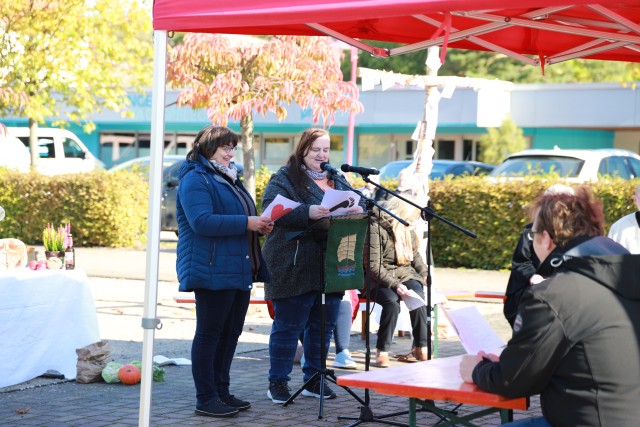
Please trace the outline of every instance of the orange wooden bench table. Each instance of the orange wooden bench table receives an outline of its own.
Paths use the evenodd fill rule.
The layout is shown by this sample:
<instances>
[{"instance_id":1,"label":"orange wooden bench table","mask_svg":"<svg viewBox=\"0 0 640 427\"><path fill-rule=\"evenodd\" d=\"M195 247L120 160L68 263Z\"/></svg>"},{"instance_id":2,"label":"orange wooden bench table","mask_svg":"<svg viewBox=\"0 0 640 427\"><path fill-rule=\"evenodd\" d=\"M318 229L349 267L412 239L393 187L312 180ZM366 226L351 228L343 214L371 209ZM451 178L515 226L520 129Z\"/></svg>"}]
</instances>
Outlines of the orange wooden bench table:
<instances>
[{"instance_id":1,"label":"orange wooden bench table","mask_svg":"<svg viewBox=\"0 0 640 427\"><path fill-rule=\"evenodd\" d=\"M496 412L500 413L502 424L512 420L514 409L525 410L529 409L529 398L509 398L484 391L474 384L464 383L459 374L459 366L462 356L460 355L381 369L354 374L342 375L337 378L338 385L353 388L371 389L381 394L409 397L409 426L416 427L416 405L420 404L425 410L438 414L447 420L438 422L438 426L472 425L471 420ZM438 407L430 401L448 401L463 404L482 406L483 408L466 415L460 416Z\"/></svg>"}]
</instances>

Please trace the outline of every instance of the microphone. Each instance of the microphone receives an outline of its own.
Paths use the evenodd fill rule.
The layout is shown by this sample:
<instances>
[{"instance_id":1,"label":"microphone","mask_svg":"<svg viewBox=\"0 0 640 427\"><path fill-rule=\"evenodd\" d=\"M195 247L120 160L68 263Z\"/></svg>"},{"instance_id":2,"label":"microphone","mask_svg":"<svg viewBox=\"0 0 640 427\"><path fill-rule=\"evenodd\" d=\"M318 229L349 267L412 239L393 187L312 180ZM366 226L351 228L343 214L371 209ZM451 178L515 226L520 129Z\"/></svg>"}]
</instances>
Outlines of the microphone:
<instances>
[{"instance_id":1,"label":"microphone","mask_svg":"<svg viewBox=\"0 0 640 427\"><path fill-rule=\"evenodd\" d=\"M333 167L327 162L323 162L320 164L320 168L325 171L333 175L339 175L339 171Z\"/></svg>"},{"instance_id":2,"label":"microphone","mask_svg":"<svg viewBox=\"0 0 640 427\"><path fill-rule=\"evenodd\" d=\"M344 172L353 172L357 173L361 175L379 175L380 171L374 168L368 168L355 166L351 166L347 164L343 164L340 169Z\"/></svg>"}]
</instances>

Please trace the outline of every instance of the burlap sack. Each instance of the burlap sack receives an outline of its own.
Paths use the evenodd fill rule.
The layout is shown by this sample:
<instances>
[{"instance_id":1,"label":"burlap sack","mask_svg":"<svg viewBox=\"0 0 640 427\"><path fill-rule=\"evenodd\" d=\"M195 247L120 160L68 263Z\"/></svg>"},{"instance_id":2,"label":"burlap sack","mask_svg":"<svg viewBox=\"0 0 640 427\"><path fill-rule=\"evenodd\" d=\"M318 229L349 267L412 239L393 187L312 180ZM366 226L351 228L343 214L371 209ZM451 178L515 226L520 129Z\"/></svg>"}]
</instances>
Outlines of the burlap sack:
<instances>
[{"instance_id":1,"label":"burlap sack","mask_svg":"<svg viewBox=\"0 0 640 427\"><path fill-rule=\"evenodd\" d=\"M103 380L101 375L102 371L108 362L111 352L110 343L103 340L75 350L78 356L76 382L81 383L89 383L101 381Z\"/></svg>"}]
</instances>

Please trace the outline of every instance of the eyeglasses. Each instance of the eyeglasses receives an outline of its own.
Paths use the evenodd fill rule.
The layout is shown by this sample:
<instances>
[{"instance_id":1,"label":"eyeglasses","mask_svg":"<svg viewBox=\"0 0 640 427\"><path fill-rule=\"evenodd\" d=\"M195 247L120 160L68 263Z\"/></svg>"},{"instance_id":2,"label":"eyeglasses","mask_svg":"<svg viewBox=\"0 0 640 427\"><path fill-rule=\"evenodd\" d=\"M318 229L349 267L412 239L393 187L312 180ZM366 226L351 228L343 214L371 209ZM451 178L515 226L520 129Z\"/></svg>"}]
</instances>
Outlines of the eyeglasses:
<instances>
[{"instance_id":1,"label":"eyeglasses","mask_svg":"<svg viewBox=\"0 0 640 427\"><path fill-rule=\"evenodd\" d=\"M543 231L539 231L527 230L526 232L526 236L529 241L533 241L534 239L535 234L541 234L542 232Z\"/></svg>"},{"instance_id":2,"label":"eyeglasses","mask_svg":"<svg viewBox=\"0 0 640 427\"><path fill-rule=\"evenodd\" d=\"M223 149L226 153L228 153L235 152L237 149L237 147L229 146L220 146L219 148Z\"/></svg>"}]
</instances>

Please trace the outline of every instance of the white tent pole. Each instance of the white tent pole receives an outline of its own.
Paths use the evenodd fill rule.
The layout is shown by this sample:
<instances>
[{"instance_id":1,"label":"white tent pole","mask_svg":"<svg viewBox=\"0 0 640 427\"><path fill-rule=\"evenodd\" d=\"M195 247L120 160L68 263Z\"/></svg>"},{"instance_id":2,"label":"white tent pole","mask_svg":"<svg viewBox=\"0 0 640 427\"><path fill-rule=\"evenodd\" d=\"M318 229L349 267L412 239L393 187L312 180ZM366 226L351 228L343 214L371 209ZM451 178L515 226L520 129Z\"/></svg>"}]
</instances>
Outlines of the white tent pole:
<instances>
[{"instance_id":1,"label":"white tent pole","mask_svg":"<svg viewBox=\"0 0 640 427\"><path fill-rule=\"evenodd\" d=\"M152 96L151 141L149 181L149 195L145 285L144 309L142 321L143 333L142 364L142 381L140 397L139 426L149 426L153 376L153 353L155 329L161 326L160 321L156 317L159 263L161 192L162 174L163 168L165 101L167 42L167 31L154 31L154 51Z\"/></svg>"}]
</instances>

